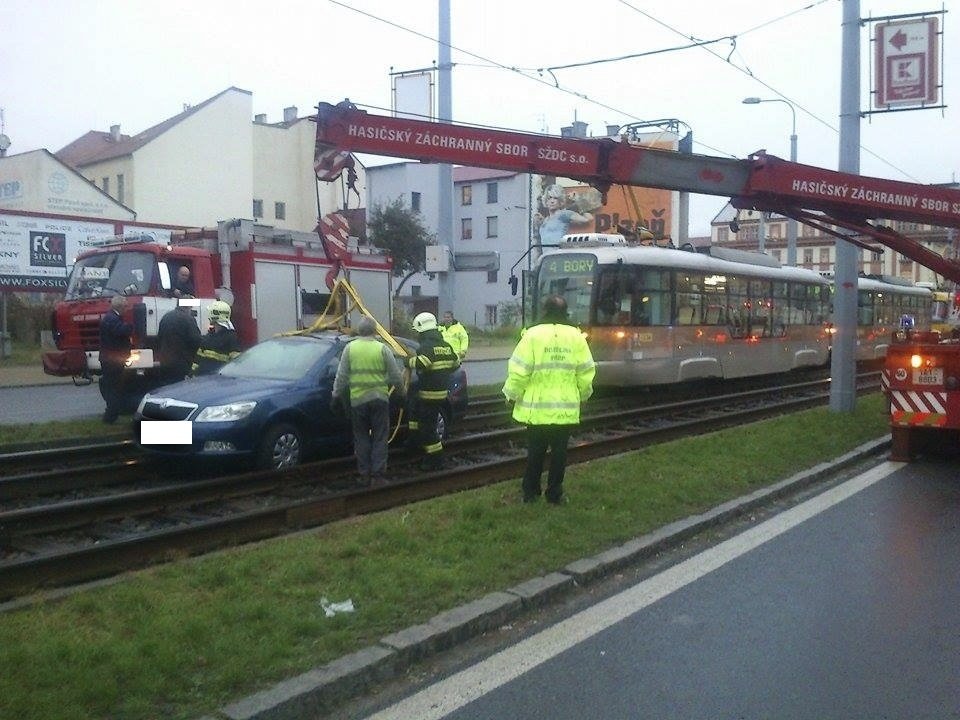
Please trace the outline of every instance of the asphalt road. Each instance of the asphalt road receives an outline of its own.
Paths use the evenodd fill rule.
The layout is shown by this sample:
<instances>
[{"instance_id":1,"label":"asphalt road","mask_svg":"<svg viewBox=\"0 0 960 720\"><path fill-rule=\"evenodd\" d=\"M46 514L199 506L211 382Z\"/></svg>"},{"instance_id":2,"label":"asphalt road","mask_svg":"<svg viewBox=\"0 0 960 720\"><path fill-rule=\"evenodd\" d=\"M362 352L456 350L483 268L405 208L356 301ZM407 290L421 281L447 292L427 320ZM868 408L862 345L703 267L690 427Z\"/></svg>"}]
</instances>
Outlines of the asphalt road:
<instances>
[{"instance_id":1,"label":"asphalt road","mask_svg":"<svg viewBox=\"0 0 960 720\"><path fill-rule=\"evenodd\" d=\"M960 717L960 552L960 490L955 459L908 464L886 463L707 549L476 662L452 669L447 677L370 716L379 720L399 718L474 720L494 718L633 720L637 719L946 718Z\"/></svg>"},{"instance_id":2,"label":"asphalt road","mask_svg":"<svg viewBox=\"0 0 960 720\"><path fill-rule=\"evenodd\" d=\"M101 415L104 409L104 403L96 383L78 387L71 384L63 384L26 387L8 387L0 388L0 424L21 424L47 422L54 420L66 420L81 419Z\"/></svg>"},{"instance_id":3,"label":"asphalt road","mask_svg":"<svg viewBox=\"0 0 960 720\"><path fill-rule=\"evenodd\" d=\"M89 386L77 387L71 384L43 385L28 387L0 387L0 424L24 424L95 417L103 413L104 404L95 381ZM507 359L466 361L465 366L469 386L502 384L506 375Z\"/></svg>"}]
</instances>

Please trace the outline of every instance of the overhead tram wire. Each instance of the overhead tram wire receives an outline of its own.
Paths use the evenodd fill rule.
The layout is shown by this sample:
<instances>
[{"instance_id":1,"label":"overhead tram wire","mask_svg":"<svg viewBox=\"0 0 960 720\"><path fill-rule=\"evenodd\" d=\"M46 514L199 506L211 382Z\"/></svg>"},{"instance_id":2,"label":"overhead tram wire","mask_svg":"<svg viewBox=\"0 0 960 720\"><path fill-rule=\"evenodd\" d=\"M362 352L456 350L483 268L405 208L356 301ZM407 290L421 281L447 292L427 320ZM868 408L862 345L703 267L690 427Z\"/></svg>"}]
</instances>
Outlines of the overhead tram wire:
<instances>
[{"instance_id":1,"label":"overhead tram wire","mask_svg":"<svg viewBox=\"0 0 960 720\"><path fill-rule=\"evenodd\" d=\"M832 131L839 135L839 129L828 121L823 119L797 101L791 98L757 76L748 68L738 66L730 61L730 57L724 58L705 44L698 46L723 62L751 78L782 99L794 105L808 116ZM693 36L687 35L646 11L636 7L627 0L616 0L621 4L631 9L672 32L687 39L694 39ZM820 0L790 13L758 25L744 32L731 36L735 38L769 25L801 12L805 12L827 1ZM865 146L861 144L860 149L910 180L917 183L923 182Z\"/></svg>"},{"instance_id":2,"label":"overhead tram wire","mask_svg":"<svg viewBox=\"0 0 960 720\"><path fill-rule=\"evenodd\" d=\"M457 46L450 44L451 49L481 61L491 68L505 70L517 74L521 77L538 83L550 88L572 96L607 110L617 113L637 122L648 122L644 119L629 112L592 98L583 93L559 85L533 74L537 70L533 69L528 70L503 64ZM329 0L329 2L356 13L437 44L439 39L366 11L350 6L339 0ZM736 155L698 142L699 145L732 158L736 158Z\"/></svg>"}]
</instances>

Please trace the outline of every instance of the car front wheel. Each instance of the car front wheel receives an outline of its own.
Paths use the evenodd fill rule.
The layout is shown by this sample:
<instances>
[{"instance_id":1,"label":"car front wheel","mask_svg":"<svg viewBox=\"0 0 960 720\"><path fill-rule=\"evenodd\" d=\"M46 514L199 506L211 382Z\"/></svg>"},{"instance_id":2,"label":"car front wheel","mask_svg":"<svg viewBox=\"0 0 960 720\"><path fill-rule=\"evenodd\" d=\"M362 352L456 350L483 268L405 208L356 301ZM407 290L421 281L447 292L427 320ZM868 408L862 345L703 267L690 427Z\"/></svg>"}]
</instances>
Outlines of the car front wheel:
<instances>
[{"instance_id":1,"label":"car front wheel","mask_svg":"<svg viewBox=\"0 0 960 720\"><path fill-rule=\"evenodd\" d=\"M303 439L299 430L294 425L283 423L270 428L261 443L258 461L259 466L264 469L283 469L293 467L300 463L303 451Z\"/></svg>"},{"instance_id":2,"label":"car front wheel","mask_svg":"<svg viewBox=\"0 0 960 720\"><path fill-rule=\"evenodd\" d=\"M436 436L442 440L447 439L449 435L451 425L450 420L450 415L449 410L445 407L441 407L436 420Z\"/></svg>"}]
</instances>

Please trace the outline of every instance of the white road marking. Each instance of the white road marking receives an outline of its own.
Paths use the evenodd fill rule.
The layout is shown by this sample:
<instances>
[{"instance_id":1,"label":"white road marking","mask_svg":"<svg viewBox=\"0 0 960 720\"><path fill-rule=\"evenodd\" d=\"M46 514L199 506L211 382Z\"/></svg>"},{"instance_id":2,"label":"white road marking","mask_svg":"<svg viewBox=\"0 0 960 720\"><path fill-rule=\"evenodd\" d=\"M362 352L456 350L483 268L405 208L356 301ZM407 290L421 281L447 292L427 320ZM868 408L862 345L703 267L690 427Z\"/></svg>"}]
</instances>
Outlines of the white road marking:
<instances>
[{"instance_id":1,"label":"white road marking","mask_svg":"<svg viewBox=\"0 0 960 720\"><path fill-rule=\"evenodd\" d=\"M427 688L371 716L368 720L439 720L485 694L490 692L607 628L704 576L872 485L902 467L904 463L886 462L858 476L660 573L567 619Z\"/></svg>"}]
</instances>

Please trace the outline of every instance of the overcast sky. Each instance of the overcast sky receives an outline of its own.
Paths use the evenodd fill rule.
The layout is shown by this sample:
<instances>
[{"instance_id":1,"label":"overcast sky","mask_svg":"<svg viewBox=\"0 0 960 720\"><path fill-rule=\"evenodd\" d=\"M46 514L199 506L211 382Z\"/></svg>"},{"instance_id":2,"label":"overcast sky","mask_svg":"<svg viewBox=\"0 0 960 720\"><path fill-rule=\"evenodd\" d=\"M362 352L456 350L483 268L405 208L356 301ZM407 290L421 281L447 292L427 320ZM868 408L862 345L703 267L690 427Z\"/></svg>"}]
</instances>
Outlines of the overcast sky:
<instances>
[{"instance_id":1,"label":"overcast sky","mask_svg":"<svg viewBox=\"0 0 960 720\"><path fill-rule=\"evenodd\" d=\"M840 0L679 0L668 2L613 0L534 2L528 0L452 0L453 113L455 121L554 133L577 118L588 123L591 134L602 134L604 125L675 117L693 129L696 153L743 157L761 148L789 158L790 108L782 103L743 106L743 97L786 98L795 105L800 162L837 169L842 5ZM349 4L325 0L274 0L267 4L213 0L2 0L4 27L0 53L0 101L12 154L43 148L56 151L84 133L120 124L124 133L135 134L232 86L252 91L254 113L267 113L269 122L281 121L283 108L294 104L304 116L320 101L335 102L347 97L358 104L390 108L390 72L430 66L437 58L438 0L349 0ZM946 109L876 115L861 122L861 173L921 183L949 182L960 177L960 20L951 0L944 0ZM861 17L939 10L940 0L860 0ZM707 234L711 217L724 205L719 198L695 198L691 206L691 235ZM537 69L663 50L715 39L710 45L540 74ZM870 34L861 30L861 109L869 109Z\"/></svg>"}]
</instances>

